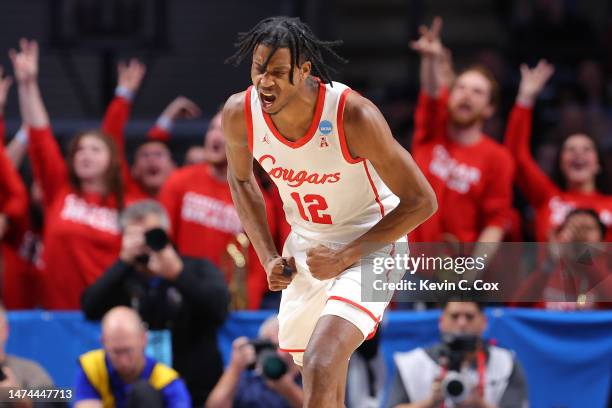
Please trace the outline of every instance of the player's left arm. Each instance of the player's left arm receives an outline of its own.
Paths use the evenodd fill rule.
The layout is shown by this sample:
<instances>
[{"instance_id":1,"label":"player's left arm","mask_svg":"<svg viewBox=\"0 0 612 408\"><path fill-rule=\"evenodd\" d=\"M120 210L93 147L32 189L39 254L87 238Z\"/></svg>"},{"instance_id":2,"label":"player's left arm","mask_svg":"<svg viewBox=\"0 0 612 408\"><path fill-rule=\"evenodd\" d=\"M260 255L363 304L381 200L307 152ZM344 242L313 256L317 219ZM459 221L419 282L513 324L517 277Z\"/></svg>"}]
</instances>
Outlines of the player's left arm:
<instances>
[{"instance_id":1,"label":"player's left arm","mask_svg":"<svg viewBox=\"0 0 612 408\"><path fill-rule=\"evenodd\" d=\"M400 200L398 206L387 214L365 234L338 251L325 250L320 247L310 250L307 262L314 276L320 279L327 279L335 276L367 255L383 246L396 241L413 230L431 216L437 210L437 202L434 191L408 152L395 140L387 123L383 116L373 103L353 91L347 97L343 119L344 131L349 151L353 158L363 158L369 160L383 181ZM366 242L368 250L364 250ZM321 270L320 274L315 270Z\"/></svg>"}]
</instances>

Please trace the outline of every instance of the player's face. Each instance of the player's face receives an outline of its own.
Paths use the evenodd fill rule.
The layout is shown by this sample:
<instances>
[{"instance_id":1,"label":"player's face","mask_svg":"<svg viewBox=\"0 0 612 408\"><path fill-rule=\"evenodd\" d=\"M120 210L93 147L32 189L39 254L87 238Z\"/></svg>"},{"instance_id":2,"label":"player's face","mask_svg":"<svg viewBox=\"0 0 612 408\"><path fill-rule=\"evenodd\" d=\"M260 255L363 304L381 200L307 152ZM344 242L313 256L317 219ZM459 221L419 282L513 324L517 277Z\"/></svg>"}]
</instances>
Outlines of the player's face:
<instances>
[{"instance_id":1,"label":"player's face","mask_svg":"<svg viewBox=\"0 0 612 408\"><path fill-rule=\"evenodd\" d=\"M494 113L494 107L490 104L491 92L491 84L487 78L478 71L467 71L458 77L450 93L448 107L451 121L455 124L462 127L468 127L478 122L488 118Z\"/></svg>"},{"instance_id":2,"label":"player's face","mask_svg":"<svg viewBox=\"0 0 612 408\"><path fill-rule=\"evenodd\" d=\"M107 171L110 165L111 155L109 148L101 139L93 135L85 135L79 140L74 157L74 170L77 176L81 180L89 180L101 178Z\"/></svg>"},{"instance_id":3,"label":"player's face","mask_svg":"<svg viewBox=\"0 0 612 408\"><path fill-rule=\"evenodd\" d=\"M214 116L209 125L204 143L205 156L208 163L215 165L221 165L227 162L225 147L225 137L222 128L222 116L220 112Z\"/></svg>"},{"instance_id":4,"label":"player's face","mask_svg":"<svg viewBox=\"0 0 612 408\"><path fill-rule=\"evenodd\" d=\"M569 137L563 145L560 157L560 168L568 182L573 185L593 182L600 169L596 148L592 140L587 136L583 134L576 134Z\"/></svg>"},{"instance_id":5,"label":"player's face","mask_svg":"<svg viewBox=\"0 0 612 408\"><path fill-rule=\"evenodd\" d=\"M143 145L137 150L132 171L135 179L144 187L148 190L154 191L159 190L167 178L175 167L168 147L162 143L158 142L151 142Z\"/></svg>"},{"instance_id":6,"label":"player's face","mask_svg":"<svg viewBox=\"0 0 612 408\"><path fill-rule=\"evenodd\" d=\"M486 326L486 319L484 315L478 308L476 304L472 302L449 302L441 315L439 325L441 331L446 333L463 334L482 335Z\"/></svg>"},{"instance_id":7,"label":"player's face","mask_svg":"<svg viewBox=\"0 0 612 408\"><path fill-rule=\"evenodd\" d=\"M310 63L303 64L302 67L297 67L291 73L291 54L288 48L278 48L271 58L265 70L263 66L271 52L271 48L262 44L258 44L254 50L251 71L251 76L253 84L259 95L263 110L269 114L276 114L289 103L292 98L298 91L298 87L310 69L304 66ZM291 75L293 78L293 85L290 80Z\"/></svg>"}]
</instances>

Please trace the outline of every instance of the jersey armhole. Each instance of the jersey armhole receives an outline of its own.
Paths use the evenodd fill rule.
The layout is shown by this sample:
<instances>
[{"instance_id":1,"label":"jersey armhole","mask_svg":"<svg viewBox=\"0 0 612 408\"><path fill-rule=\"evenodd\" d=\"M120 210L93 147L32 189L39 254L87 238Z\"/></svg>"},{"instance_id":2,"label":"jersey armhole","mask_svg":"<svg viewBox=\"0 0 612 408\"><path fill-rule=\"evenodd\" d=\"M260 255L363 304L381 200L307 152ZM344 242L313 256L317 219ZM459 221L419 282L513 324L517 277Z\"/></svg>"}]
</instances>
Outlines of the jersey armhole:
<instances>
[{"instance_id":1,"label":"jersey armhole","mask_svg":"<svg viewBox=\"0 0 612 408\"><path fill-rule=\"evenodd\" d=\"M352 157L346 139L344 131L343 120L344 111L346 102L346 98L352 90L350 88L346 88L342 93L339 99L338 107L337 112L337 122L338 132L342 153L343 156L346 161L351 164L356 164L360 163L364 159L359 159Z\"/></svg>"},{"instance_id":2,"label":"jersey armhole","mask_svg":"<svg viewBox=\"0 0 612 408\"><path fill-rule=\"evenodd\" d=\"M244 109L246 122L247 132L247 136L248 146L251 153L253 153L253 122L251 108L251 94L252 86L249 86L245 93L245 99L244 103L245 103Z\"/></svg>"}]
</instances>

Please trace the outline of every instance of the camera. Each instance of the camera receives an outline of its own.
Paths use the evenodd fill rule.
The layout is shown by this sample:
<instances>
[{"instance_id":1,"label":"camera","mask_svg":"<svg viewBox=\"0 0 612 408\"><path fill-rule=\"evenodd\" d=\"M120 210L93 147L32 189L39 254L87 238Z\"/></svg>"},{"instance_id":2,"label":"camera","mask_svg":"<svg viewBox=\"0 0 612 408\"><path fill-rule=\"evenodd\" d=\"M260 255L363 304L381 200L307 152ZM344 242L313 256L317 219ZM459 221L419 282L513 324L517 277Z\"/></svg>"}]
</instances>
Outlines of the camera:
<instances>
[{"instance_id":1,"label":"camera","mask_svg":"<svg viewBox=\"0 0 612 408\"><path fill-rule=\"evenodd\" d=\"M144 235L145 239L145 243L149 248L155 252L159 252L168 245L169 241L168 235L163 229L159 228L154 228L146 231ZM135 257L135 262L142 265L147 265L150 258L148 254L142 254Z\"/></svg>"},{"instance_id":2,"label":"camera","mask_svg":"<svg viewBox=\"0 0 612 408\"><path fill-rule=\"evenodd\" d=\"M468 353L475 352L479 343L479 339L476 335L444 333L442 336L443 343L441 355L447 358L447 373L442 383L442 390L445 398L457 403L464 401L470 394L472 390L477 384L473 377L462 371L462 365Z\"/></svg>"},{"instance_id":3,"label":"camera","mask_svg":"<svg viewBox=\"0 0 612 408\"><path fill-rule=\"evenodd\" d=\"M256 356L256 362L247 368L253 370L258 363L261 368L263 376L271 380L277 380L287 373L288 369L286 362L276 353L276 345L269 340L265 339L253 339L248 342L254 347Z\"/></svg>"}]
</instances>

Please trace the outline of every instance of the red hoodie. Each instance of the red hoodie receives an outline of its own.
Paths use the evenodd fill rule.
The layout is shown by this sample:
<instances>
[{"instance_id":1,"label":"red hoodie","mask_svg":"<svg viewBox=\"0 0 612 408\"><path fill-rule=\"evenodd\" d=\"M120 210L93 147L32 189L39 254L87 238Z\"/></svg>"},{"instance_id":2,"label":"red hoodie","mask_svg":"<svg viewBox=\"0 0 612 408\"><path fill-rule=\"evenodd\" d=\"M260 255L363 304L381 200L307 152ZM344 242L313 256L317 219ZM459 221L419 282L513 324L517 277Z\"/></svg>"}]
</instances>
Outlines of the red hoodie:
<instances>
[{"instance_id":1,"label":"red hoodie","mask_svg":"<svg viewBox=\"0 0 612 408\"><path fill-rule=\"evenodd\" d=\"M415 114L415 127L412 151L414 159L434 189L439 204L438 211L428 220L410 234L410 239L416 242L435 242L443 240L449 235L462 242L475 242L484 228L491 226L498 226L506 230L510 229L512 201L512 185L514 169L512 158L505 148L485 135L477 142L471 145L462 145L451 140L448 135L448 92L443 90L439 98L431 98L421 92Z\"/></svg>"},{"instance_id":2,"label":"red hoodie","mask_svg":"<svg viewBox=\"0 0 612 408\"><path fill-rule=\"evenodd\" d=\"M517 168L517 185L535 210L535 234L537 241L542 242L548 241L550 232L562 224L569 213L576 208L589 208L595 210L599 215L600 220L608 227L607 241L611 241L612 213L612 196L601 194L597 192L587 193L572 191L563 191L542 171L532 157L530 150L530 143L532 123L532 109L515 105L511 113L506 133L505 144L514 156Z\"/></svg>"},{"instance_id":3,"label":"red hoodie","mask_svg":"<svg viewBox=\"0 0 612 408\"><path fill-rule=\"evenodd\" d=\"M29 128L29 153L35 177L41 182L44 198L45 225L43 234L42 275L41 281L42 295L41 303L45 309L79 309L81 294L85 288L93 283L116 259L119 253L121 238L118 225L118 208L115 198L111 195L105 197L97 193L80 193L69 184L67 168L50 128ZM125 200L126 204L137 198L126 192Z\"/></svg>"},{"instance_id":4,"label":"red hoodie","mask_svg":"<svg viewBox=\"0 0 612 408\"><path fill-rule=\"evenodd\" d=\"M37 280L32 265L19 255L19 251L28 227L28 198L27 191L17 171L8 157L4 149L5 126L3 117L0 117L0 212L8 217L9 229L0 243L2 280L2 299L4 306L8 309L22 309L34 307L36 300L36 290L35 285Z\"/></svg>"}]
</instances>

